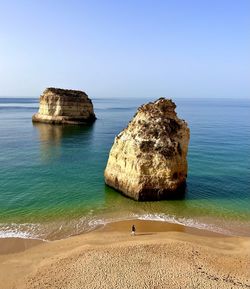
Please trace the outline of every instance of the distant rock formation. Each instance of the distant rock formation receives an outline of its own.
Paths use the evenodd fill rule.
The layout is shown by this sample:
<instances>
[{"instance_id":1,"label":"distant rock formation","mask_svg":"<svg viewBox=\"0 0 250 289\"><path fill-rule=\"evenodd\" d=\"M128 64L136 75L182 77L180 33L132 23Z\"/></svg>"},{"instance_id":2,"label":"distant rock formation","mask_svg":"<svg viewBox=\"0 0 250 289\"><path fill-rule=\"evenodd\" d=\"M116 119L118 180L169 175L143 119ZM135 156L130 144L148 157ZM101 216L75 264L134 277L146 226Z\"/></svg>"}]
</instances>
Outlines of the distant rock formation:
<instances>
[{"instance_id":1,"label":"distant rock formation","mask_svg":"<svg viewBox=\"0 0 250 289\"><path fill-rule=\"evenodd\" d=\"M138 109L134 117L127 126L115 139L109 155L108 162L104 174L106 184L120 191L125 195L138 201L157 200L172 198L178 198L185 192L187 172L187 154L190 135L188 126L186 122L178 118L175 111L176 105L170 100L161 97L157 101L143 105Z\"/></svg>"},{"instance_id":2,"label":"distant rock formation","mask_svg":"<svg viewBox=\"0 0 250 289\"><path fill-rule=\"evenodd\" d=\"M54 124L84 124L93 122L96 118L94 113L92 101L89 99L87 94L83 91L73 90L54 88L51 87L46 89L40 97L40 104L38 113L34 114L32 118L32 122L42 122Z\"/></svg>"}]
</instances>

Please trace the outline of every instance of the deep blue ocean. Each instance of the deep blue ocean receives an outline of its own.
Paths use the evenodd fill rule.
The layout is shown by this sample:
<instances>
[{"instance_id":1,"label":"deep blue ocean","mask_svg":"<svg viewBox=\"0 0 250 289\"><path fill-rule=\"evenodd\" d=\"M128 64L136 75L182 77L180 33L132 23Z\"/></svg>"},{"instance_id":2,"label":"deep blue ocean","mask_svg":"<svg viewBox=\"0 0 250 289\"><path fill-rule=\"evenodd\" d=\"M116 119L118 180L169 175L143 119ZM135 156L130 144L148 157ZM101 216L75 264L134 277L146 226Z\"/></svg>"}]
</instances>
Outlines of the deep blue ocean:
<instances>
[{"instance_id":1,"label":"deep blue ocean","mask_svg":"<svg viewBox=\"0 0 250 289\"><path fill-rule=\"evenodd\" d=\"M32 124L31 117L38 109L38 98L0 98L0 237L18 237L49 239L56 239L87 231L114 220L136 218L168 221L231 235L250 235L250 100L216 99L173 99L177 106L178 116L188 122L191 133L188 157L189 166L186 197L182 200L138 203L125 197L104 185L103 173L114 138L125 127L134 114L138 106L154 99L93 99L94 108L98 120L91 126L54 126L46 124Z\"/></svg>"}]
</instances>

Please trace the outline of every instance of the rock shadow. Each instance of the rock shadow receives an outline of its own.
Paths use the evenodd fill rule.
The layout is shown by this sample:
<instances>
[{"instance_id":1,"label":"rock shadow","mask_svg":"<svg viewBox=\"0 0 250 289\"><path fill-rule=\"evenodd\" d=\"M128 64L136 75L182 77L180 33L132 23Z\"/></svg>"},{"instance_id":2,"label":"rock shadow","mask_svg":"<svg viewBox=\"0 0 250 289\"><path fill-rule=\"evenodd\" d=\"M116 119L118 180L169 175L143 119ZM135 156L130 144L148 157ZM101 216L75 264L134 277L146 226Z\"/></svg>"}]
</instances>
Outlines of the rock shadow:
<instances>
[{"instance_id":1,"label":"rock shadow","mask_svg":"<svg viewBox=\"0 0 250 289\"><path fill-rule=\"evenodd\" d=\"M113 195L115 192L120 195L128 199L132 200L136 202L154 202L168 200L176 201L177 200L185 200L187 195L187 191L188 191L186 182L180 186L180 188L174 191L164 190L158 190L150 189L144 190L138 200L136 200L123 193L123 192L112 187L106 184L105 185L105 192L109 194L110 194L111 190Z\"/></svg>"}]
</instances>

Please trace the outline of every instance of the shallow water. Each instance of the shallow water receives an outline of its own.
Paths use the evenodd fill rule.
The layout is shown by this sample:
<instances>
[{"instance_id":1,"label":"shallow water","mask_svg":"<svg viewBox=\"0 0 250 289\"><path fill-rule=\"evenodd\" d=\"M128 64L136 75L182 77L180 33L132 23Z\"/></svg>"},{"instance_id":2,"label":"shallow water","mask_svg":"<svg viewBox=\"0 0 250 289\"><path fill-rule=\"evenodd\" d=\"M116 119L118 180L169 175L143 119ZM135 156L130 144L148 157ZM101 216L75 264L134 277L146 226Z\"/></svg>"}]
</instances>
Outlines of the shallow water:
<instances>
[{"instance_id":1,"label":"shallow water","mask_svg":"<svg viewBox=\"0 0 250 289\"><path fill-rule=\"evenodd\" d=\"M163 220L235 235L250 235L250 114L250 100L217 99L213 100L176 99L178 116L188 121L191 132L191 137L188 157L189 167L187 193L183 200L138 203L122 196L104 185L103 173L114 136L126 126L140 104L147 102L150 99L93 99L95 111L98 118L94 125L86 127L72 126L53 126L45 124L32 125L31 118L38 108L38 99L24 98L0 98L0 237L12 236L33 237L45 239L55 239L90 230L101 224L114 220L137 217L144 219Z\"/></svg>"}]
</instances>

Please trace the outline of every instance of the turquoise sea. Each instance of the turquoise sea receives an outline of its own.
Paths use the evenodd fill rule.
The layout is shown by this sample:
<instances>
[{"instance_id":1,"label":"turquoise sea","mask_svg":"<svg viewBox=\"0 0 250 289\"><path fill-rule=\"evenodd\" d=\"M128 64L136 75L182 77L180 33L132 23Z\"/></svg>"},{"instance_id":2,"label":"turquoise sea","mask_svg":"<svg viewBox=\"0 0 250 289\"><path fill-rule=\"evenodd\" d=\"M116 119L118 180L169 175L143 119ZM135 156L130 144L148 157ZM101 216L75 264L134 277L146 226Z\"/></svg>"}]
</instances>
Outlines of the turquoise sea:
<instances>
[{"instance_id":1,"label":"turquoise sea","mask_svg":"<svg viewBox=\"0 0 250 289\"><path fill-rule=\"evenodd\" d=\"M124 197L104 184L103 173L111 146L115 136L125 127L134 114L138 106L152 99L93 99L97 120L94 125L86 127L74 126L54 126L43 124L32 125L31 117L38 110L38 98L0 98L0 237L23 237L27 238L56 239L91 230L103 224L116 220L135 218L161 220L233 235L250 235L250 100L214 99L175 99L178 115L188 122L191 132L191 137L188 156L189 168L186 197L182 200L139 203Z\"/></svg>"}]
</instances>

